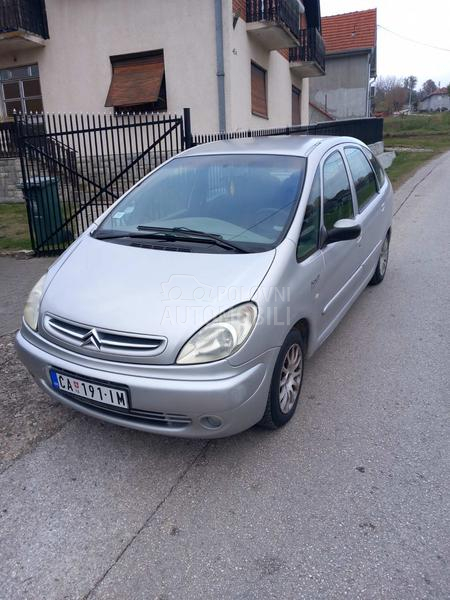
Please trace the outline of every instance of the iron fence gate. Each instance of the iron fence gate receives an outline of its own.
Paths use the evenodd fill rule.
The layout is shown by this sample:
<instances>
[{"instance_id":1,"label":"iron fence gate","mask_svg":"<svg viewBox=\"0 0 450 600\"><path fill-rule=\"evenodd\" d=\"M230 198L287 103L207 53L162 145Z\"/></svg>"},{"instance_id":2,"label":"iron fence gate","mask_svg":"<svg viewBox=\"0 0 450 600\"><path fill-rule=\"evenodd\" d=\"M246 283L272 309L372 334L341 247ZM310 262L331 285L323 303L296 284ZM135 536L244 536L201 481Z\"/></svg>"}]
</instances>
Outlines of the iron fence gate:
<instances>
[{"instance_id":1,"label":"iron fence gate","mask_svg":"<svg viewBox=\"0 0 450 600\"><path fill-rule=\"evenodd\" d=\"M191 140L189 111L185 110L185 117L159 114L89 115L15 115L17 138L32 247L37 256L59 254L120 196L146 174L168 158L180 152Z\"/></svg>"}]
</instances>

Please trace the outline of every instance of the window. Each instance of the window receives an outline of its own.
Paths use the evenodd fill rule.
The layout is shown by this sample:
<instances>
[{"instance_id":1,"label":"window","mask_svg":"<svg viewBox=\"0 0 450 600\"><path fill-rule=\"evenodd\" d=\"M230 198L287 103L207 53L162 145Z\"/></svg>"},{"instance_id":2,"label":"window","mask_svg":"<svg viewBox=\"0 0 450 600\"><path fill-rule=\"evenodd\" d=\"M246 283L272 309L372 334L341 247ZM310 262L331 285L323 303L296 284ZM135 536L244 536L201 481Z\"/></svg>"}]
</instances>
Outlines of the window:
<instances>
[{"instance_id":1,"label":"window","mask_svg":"<svg viewBox=\"0 0 450 600\"><path fill-rule=\"evenodd\" d=\"M301 112L300 107L301 93L299 89L292 85L292 125L301 125Z\"/></svg>"},{"instance_id":2,"label":"window","mask_svg":"<svg viewBox=\"0 0 450 600\"><path fill-rule=\"evenodd\" d=\"M113 106L116 112L159 111L167 109L164 62L163 51L111 57L112 71L112 78L105 106Z\"/></svg>"},{"instance_id":3,"label":"window","mask_svg":"<svg viewBox=\"0 0 450 600\"><path fill-rule=\"evenodd\" d=\"M358 207L360 211L364 208L377 193L377 185L375 176L366 158L360 149L353 147L345 149L345 153L354 182L357 198Z\"/></svg>"},{"instance_id":4,"label":"window","mask_svg":"<svg viewBox=\"0 0 450 600\"><path fill-rule=\"evenodd\" d=\"M252 114L268 119L266 79L266 71L254 63L252 61L251 66L251 94Z\"/></svg>"},{"instance_id":5,"label":"window","mask_svg":"<svg viewBox=\"0 0 450 600\"><path fill-rule=\"evenodd\" d=\"M3 111L8 117L12 117L15 111L24 113L31 112L43 112L42 96L40 86L38 66L35 65L0 70L0 88L3 107Z\"/></svg>"},{"instance_id":6,"label":"window","mask_svg":"<svg viewBox=\"0 0 450 600\"><path fill-rule=\"evenodd\" d=\"M323 169L323 200L324 224L327 230L332 229L336 221L346 218L352 218L354 215L352 197L350 185L342 156L339 152L334 152L325 162Z\"/></svg>"},{"instance_id":7,"label":"window","mask_svg":"<svg viewBox=\"0 0 450 600\"><path fill-rule=\"evenodd\" d=\"M309 198L307 204L304 217L297 250L297 260L302 261L314 253L318 249L319 243L320 221L321 192L320 185L320 170L318 169L314 178Z\"/></svg>"},{"instance_id":8,"label":"window","mask_svg":"<svg viewBox=\"0 0 450 600\"><path fill-rule=\"evenodd\" d=\"M234 242L250 252L258 252L275 247L283 237L295 213L305 173L306 159L298 157L266 155L237 154L233 155L206 155L175 158L145 179L124 198L102 223L99 230L116 230L137 233L139 225L174 228L182 227L199 230L221 236L225 240Z\"/></svg>"},{"instance_id":9,"label":"window","mask_svg":"<svg viewBox=\"0 0 450 600\"><path fill-rule=\"evenodd\" d=\"M364 148L364 153L370 162L373 169L376 175L378 183L378 187L380 190L383 186L385 181L385 173L383 168L380 164L378 160L369 149Z\"/></svg>"}]
</instances>

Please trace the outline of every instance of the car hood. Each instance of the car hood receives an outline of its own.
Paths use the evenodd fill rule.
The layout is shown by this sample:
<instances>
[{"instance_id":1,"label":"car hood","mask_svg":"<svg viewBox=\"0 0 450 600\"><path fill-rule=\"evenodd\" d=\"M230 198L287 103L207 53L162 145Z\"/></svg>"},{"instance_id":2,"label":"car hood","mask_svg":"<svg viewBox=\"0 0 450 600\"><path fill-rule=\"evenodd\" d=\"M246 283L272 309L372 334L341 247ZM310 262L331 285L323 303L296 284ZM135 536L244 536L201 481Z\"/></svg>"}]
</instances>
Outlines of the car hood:
<instances>
[{"instance_id":1,"label":"car hood","mask_svg":"<svg viewBox=\"0 0 450 600\"><path fill-rule=\"evenodd\" d=\"M167 339L167 345L162 357L151 362L172 362L182 345L204 324L222 312L242 302L250 300L265 276L275 256L275 250L250 254L213 254L170 251L135 247L98 240L87 235L63 263L51 280L45 292L41 306L41 315L48 313L80 324L117 331L163 337Z\"/></svg>"}]
</instances>

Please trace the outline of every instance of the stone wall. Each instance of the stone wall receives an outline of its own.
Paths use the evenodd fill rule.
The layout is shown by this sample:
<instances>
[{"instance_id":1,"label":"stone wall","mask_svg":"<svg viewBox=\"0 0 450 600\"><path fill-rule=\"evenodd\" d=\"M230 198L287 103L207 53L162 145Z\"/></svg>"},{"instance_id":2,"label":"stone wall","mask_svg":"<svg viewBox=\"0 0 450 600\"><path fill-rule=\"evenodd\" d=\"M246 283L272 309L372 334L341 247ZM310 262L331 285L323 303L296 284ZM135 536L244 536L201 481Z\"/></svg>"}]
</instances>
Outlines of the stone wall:
<instances>
[{"instance_id":1,"label":"stone wall","mask_svg":"<svg viewBox=\"0 0 450 600\"><path fill-rule=\"evenodd\" d=\"M24 201L23 192L18 188L18 184L22 181L20 162L18 158L0 158L0 203L19 203Z\"/></svg>"}]
</instances>

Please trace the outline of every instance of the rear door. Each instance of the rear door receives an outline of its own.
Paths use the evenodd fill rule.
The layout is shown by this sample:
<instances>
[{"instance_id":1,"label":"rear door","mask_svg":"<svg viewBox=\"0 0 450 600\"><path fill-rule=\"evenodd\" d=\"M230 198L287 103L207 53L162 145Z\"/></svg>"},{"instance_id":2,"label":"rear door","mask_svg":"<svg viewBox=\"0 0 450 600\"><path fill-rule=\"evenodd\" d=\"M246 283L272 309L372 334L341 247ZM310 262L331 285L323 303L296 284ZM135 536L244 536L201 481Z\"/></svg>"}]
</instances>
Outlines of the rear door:
<instances>
[{"instance_id":1,"label":"rear door","mask_svg":"<svg viewBox=\"0 0 450 600\"><path fill-rule=\"evenodd\" d=\"M330 243L321 248L325 264L323 281L321 287L321 311L319 333L319 344L323 341L335 327L355 296L355 292L361 287L361 254L359 248L359 239ZM340 150L334 150L323 158L322 167L322 226L327 230L332 229L336 221L343 219L355 219L355 209L351 186L344 160Z\"/></svg>"},{"instance_id":2,"label":"rear door","mask_svg":"<svg viewBox=\"0 0 450 600\"><path fill-rule=\"evenodd\" d=\"M355 145L347 145L343 151L348 165L356 200L356 221L361 225L361 236L359 241L360 261L363 267L363 277L366 278L370 276L374 269L378 259L385 233L384 222L384 214L385 207L378 189L377 180L370 164L361 148Z\"/></svg>"}]
</instances>

